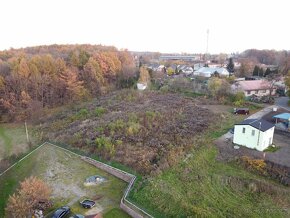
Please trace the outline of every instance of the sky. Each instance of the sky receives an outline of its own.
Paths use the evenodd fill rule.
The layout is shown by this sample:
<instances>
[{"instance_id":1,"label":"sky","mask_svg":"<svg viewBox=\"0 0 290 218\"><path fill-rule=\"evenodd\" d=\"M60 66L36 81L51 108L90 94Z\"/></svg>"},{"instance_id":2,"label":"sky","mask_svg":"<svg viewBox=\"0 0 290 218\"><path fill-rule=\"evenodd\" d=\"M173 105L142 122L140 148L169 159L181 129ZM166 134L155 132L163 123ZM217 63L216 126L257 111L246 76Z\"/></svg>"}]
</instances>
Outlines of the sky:
<instances>
[{"instance_id":1,"label":"sky","mask_svg":"<svg viewBox=\"0 0 290 218\"><path fill-rule=\"evenodd\" d=\"M208 53L226 53L241 52L249 48L263 49L290 50L289 9L289 4L287 0L166 0L24 0L1 0L0 5L0 18L1 22L0 41L0 50L31 46L55 44L94 44L111 45L121 49L128 49L132 51L153 51L165 53L205 53L207 46L207 30L209 30L208 39Z\"/></svg>"}]
</instances>

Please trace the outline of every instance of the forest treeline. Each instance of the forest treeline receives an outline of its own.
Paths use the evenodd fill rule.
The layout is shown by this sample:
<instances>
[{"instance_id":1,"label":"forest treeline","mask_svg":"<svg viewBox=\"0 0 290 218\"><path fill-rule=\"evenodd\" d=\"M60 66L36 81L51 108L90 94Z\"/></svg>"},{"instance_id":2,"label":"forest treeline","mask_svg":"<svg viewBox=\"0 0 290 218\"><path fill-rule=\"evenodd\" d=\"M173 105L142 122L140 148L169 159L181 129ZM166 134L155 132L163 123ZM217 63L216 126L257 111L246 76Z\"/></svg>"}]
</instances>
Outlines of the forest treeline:
<instances>
[{"instance_id":1,"label":"forest treeline","mask_svg":"<svg viewBox=\"0 0 290 218\"><path fill-rule=\"evenodd\" d=\"M98 96L115 88L130 86L135 81L136 69L133 57L127 50L118 50L113 47L97 45L53 45L48 46L31 47L20 49L13 49L0 51L0 121L7 121L24 119L39 110L46 107L53 107Z\"/></svg>"}]
</instances>

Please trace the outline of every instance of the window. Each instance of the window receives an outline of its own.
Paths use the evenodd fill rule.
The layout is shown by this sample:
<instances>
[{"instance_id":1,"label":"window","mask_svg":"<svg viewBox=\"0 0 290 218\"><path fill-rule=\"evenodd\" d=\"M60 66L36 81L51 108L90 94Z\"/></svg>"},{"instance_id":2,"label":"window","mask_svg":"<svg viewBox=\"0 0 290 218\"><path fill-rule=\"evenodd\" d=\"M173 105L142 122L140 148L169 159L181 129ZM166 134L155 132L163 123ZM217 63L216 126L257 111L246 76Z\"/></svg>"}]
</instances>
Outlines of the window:
<instances>
[{"instance_id":1,"label":"window","mask_svg":"<svg viewBox=\"0 0 290 218\"><path fill-rule=\"evenodd\" d=\"M245 133L245 130L247 129L243 128L242 133Z\"/></svg>"},{"instance_id":2,"label":"window","mask_svg":"<svg viewBox=\"0 0 290 218\"><path fill-rule=\"evenodd\" d=\"M255 136L255 130L252 130L252 136Z\"/></svg>"},{"instance_id":3,"label":"window","mask_svg":"<svg viewBox=\"0 0 290 218\"><path fill-rule=\"evenodd\" d=\"M261 89L262 93L266 93L266 90L262 90Z\"/></svg>"},{"instance_id":4,"label":"window","mask_svg":"<svg viewBox=\"0 0 290 218\"><path fill-rule=\"evenodd\" d=\"M247 94L250 95L251 93L251 91L247 91Z\"/></svg>"},{"instance_id":5,"label":"window","mask_svg":"<svg viewBox=\"0 0 290 218\"><path fill-rule=\"evenodd\" d=\"M256 89L255 94L258 94L258 90L257 91Z\"/></svg>"}]
</instances>

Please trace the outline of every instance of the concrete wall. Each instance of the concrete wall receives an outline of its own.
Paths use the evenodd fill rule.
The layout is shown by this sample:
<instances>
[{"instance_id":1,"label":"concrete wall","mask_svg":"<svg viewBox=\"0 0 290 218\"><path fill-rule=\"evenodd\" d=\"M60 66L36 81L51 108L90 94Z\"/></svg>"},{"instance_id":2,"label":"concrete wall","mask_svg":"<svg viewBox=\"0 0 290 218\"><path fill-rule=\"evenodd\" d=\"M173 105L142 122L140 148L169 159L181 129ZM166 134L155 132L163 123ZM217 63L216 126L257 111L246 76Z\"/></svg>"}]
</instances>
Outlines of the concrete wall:
<instances>
[{"instance_id":1,"label":"concrete wall","mask_svg":"<svg viewBox=\"0 0 290 218\"><path fill-rule=\"evenodd\" d=\"M103 170L115 176L120 179L129 183L129 184L125 193L121 200L120 204L120 208L134 218L153 217L147 213L146 212L127 200L126 198L134 184L136 177L133 175L103 163L92 159L87 157L82 156L81 159L97 167L98 168Z\"/></svg>"},{"instance_id":2,"label":"concrete wall","mask_svg":"<svg viewBox=\"0 0 290 218\"><path fill-rule=\"evenodd\" d=\"M85 161L107 172L115 176L120 179L129 183L132 179L133 175L130 174L112 167L103 163L92 159L87 157L82 156L81 158Z\"/></svg>"},{"instance_id":3,"label":"concrete wall","mask_svg":"<svg viewBox=\"0 0 290 218\"><path fill-rule=\"evenodd\" d=\"M264 132L257 129L249 125L235 125L233 143L240 145L245 146L249 148L254 149L261 151L265 150L269 145L269 141L271 145L272 144L274 131L274 127ZM243 133L243 128L245 128L245 133ZM254 132L254 135L252 135L252 132Z\"/></svg>"}]
</instances>

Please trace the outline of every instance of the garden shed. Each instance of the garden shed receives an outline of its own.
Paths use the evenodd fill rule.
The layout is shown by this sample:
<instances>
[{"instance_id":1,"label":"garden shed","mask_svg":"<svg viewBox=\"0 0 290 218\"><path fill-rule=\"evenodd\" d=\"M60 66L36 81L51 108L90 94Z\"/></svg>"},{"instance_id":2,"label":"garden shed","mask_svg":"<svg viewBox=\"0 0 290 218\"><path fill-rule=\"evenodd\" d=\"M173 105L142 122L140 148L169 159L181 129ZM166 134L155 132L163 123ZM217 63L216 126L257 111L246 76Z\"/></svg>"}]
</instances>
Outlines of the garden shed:
<instances>
[{"instance_id":1,"label":"garden shed","mask_svg":"<svg viewBox=\"0 0 290 218\"><path fill-rule=\"evenodd\" d=\"M272 145L273 141L274 131L275 125L265 120L261 119L246 119L240 123L235 125L233 141L234 145L235 144L241 145L249 148L254 149L261 151L265 150L268 146Z\"/></svg>"}]
</instances>

